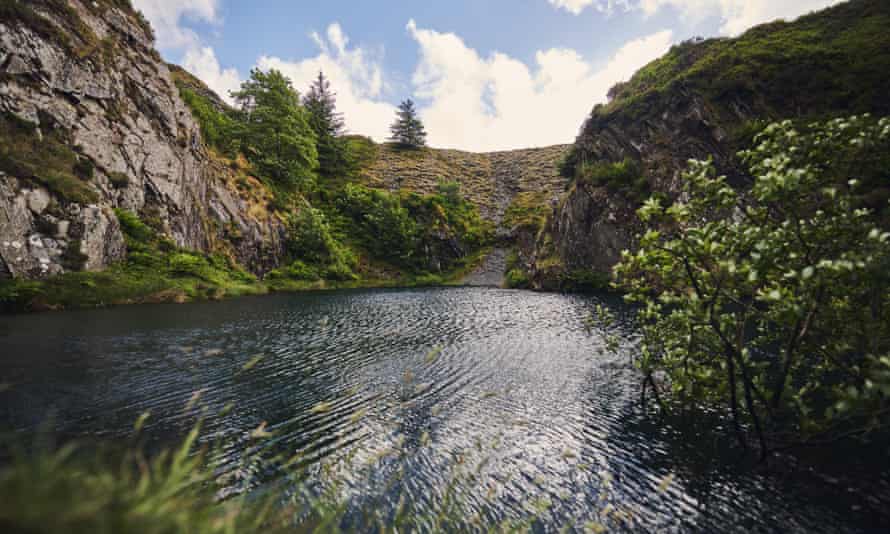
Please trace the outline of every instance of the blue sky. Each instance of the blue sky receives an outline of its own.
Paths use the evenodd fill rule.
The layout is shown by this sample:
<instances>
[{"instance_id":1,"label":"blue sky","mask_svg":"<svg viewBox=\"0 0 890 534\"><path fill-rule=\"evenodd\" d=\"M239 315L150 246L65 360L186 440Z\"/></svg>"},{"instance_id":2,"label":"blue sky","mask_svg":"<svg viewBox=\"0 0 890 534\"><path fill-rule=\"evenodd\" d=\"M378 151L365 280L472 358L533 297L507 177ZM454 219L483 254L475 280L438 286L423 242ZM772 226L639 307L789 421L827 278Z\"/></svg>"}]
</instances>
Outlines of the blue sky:
<instances>
[{"instance_id":1,"label":"blue sky","mask_svg":"<svg viewBox=\"0 0 890 534\"><path fill-rule=\"evenodd\" d=\"M667 51L670 45L693 36L735 35L756 24L781 17L790 18L832 4L839 0L469 0L432 1L384 0L371 1L241 0L133 0L154 25L160 50L167 60L184 65L224 97L246 77L252 67L277 68L290 77L299 91L322 69L331 78L350 131L383 140L394 113L394 106L406 96L417 100L432 146L479 150L495 150L571 142L591 106L604 100L608 88Z\"/></svg>"}]
</instances>

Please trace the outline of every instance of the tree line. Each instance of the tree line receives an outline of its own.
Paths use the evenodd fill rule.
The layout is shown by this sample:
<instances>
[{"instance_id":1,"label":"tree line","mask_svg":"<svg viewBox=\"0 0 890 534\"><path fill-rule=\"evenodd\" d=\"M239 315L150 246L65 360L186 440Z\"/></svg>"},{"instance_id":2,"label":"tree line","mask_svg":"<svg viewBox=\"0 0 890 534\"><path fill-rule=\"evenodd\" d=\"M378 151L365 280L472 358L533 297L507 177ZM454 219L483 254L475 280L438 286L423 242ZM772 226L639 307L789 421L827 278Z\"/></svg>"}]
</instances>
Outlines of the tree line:
<instances>
[{"instance_id":1,"label":"tree line","mask_svg":"<svg viewBox=\"0 0 890 534\"><path fill-rule=\"evenodd\" d=\"M348 175L356 166L355 156L350 153L344 117L337 109L336 95L324 73L320 72L305 94L301 95L294 87L291 80L279 71L254 69L238 90L231 93L237 107L229 113L221 114L210 109L196 98L186 99L200 120L208 142L229 155L240 153L261 173L273 181L275 185L290 190L310 191L315 187L316 175L325 178ZM388 141L403 149L420 149L426 146L426 133L413 100L407 99L399 106Z\"/></svg>"}]
</instances>

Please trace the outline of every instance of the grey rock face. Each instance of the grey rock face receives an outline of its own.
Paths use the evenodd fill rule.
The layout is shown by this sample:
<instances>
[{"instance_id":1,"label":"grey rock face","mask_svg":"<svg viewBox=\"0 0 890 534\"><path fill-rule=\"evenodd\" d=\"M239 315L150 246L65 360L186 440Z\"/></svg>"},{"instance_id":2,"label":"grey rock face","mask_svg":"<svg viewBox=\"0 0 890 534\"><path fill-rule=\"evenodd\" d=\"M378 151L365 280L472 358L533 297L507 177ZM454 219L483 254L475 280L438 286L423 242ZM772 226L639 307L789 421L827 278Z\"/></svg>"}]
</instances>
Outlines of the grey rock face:
<instances>
[{"instance_id":1,"label":"grey rock face","mask_svg":"<svg viewBox=\"0 0 890 534\"><path fill-rule=\"evenodd\" d=\"M728 106L736 115L730 116L719 113L697 94L678 89L671 97L664 108L640 118L630 119L619 113L586 123L576 142L576 147L583 151L589 161L619 162L627 158L639 161L652 190L676 197L682 190L682 174L690 158L701 159L712 157L719 171L732 175L737 174L725 126L745 123L750 117L746 103L736 102ZM537 241L532 266L532 279L537 287L550 287L561 274L579 270L607 273L620 260L621 250L634 249L635 237L641 227L635 212L638 205L601 187L579 185L572 188L555 207L545 230Z\"/></svg>"},{"instance_id":2,"label":"grey rock face","mask_svg":"<svg viewBox=\"0 0 890 534\"><path fill-rule=\"evenodd\" d=\"M80 0L68 2L94 35L75 35L57 13L39 12L67 35L68 43L56 42L17 22L0 21L0 113L13 114L44 129L49 121L69 134L73 148L96 168L90 184L98 194L98 203L89 206L74 204L26 181L28 177L0 175L0 272L23 277L36 277L63 272L59 257L28 245L31 234L60 241L62 251L70 240L79 240L87 261L84 268L97 271L125 257L124 241L112 208L159 215L170 238L181 247L207 252L225 252L259 275L277 266L283 251L284 226L273 216L260 217L250 214L248 205L226 186L227 169L215 164L204 148L198 125L180 98L167 66L153 50L150 40L131 14L115 8L102 11ZM127 175L127 185L115 187L108 178L113 174ZM81 54L71 53L71 46L94 51ZM229 228L237 228L238 239L232 239ZM12 243L25 244L15 249Z\"/></svg>"}]
</instances>

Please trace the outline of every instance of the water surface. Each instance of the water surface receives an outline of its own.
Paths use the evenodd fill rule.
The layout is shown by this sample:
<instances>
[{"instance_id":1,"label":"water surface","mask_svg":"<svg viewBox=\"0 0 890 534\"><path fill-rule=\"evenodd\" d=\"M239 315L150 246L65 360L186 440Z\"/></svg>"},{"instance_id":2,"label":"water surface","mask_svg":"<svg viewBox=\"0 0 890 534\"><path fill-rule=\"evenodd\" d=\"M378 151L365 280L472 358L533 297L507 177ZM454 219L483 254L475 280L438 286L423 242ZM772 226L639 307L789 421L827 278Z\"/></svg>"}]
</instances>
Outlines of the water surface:
<instances>
[{"instance_id":1,"label":"water surface","mask_svg":"<svg viewBox=\"0 0 890 534\"><path fill-rule=\"evenodd\" d=\"M276 468L240 469L246 448L267 457L298 455L312 484L322 485L320 464L345 457L349 467L338 472L344 496L357 501L372 499L382 508L393 507L401 494L422 508L439 500L460 464L479 474L459 492L469 507L489 520L502 520L542 509L540 531L555 531L558 526L602 519L603 509L621 510L628 530L816 532L858 530L875 525L863 512L869 504L842 491L814 491L736 466L734 453L720 442L726 435L660 423L639 408L639 380L627 363L636 341L624 307L598 298L476 288L332 292L240 299L217 303L121 307L112 309L0 318L0 382L12 386L0 396L0 424L27 433L47 424L60 435L128 436L138 415L151 411L145 434L160 443L183 435L201 413L217 414L228 405L235 407L224 417L207 417L204 439L224 444L219 458L228 469L253 486L282 483ZM611 328L589 322L597 304L609 305L619 316ZM605 350L606 335L618 335L622 347L618 355ZM272 436L258 443L249 434L263 423Z\"/></svg>"}]
</instances>

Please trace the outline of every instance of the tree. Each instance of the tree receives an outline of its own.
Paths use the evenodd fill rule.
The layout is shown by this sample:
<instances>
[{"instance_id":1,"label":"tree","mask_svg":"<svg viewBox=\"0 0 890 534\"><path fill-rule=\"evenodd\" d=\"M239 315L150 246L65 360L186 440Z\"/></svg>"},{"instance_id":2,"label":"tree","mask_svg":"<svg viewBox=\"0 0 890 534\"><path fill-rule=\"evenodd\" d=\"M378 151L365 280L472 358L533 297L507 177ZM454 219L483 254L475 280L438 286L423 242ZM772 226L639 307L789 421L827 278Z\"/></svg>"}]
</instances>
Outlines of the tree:
<instances>
[{"instance_id":1,"label":"tree","mask_svg":"<svg viewBox=\"0 0 890 534\"><path fill-rule=\"evenodd\" d=\"M711 162L692 162L684 178L688 198L666 208L651 198L638 213L649 228L635 253L626 252L615 271L619 284L628 291L628 299L641 305L642 348L636 363L644 373L644 387L660 397L665 391L681 406L706 404L724 407L742 444L751 428L764 456L775 447L865 434L890 422L890 234L882 230L880 216L861 207L860 182L839 169L866 170L890 151L890 120L862 116L811 125L802 131L788 121L772 125L756 138L756 147L740 154L756 180L750 191L742 193L728 186L724 177L716 177Z\"/></svg>"},{"instance_id":2,"label":"tree","mask_svg":"<svg viewBox=\"0 0 890 534\"><path fill-rule=\"evenodd\" d=\"M231 93L240 107L240 120L237 128L242 150L250 161L256 165L262 173L268 173L275 182L288 188L311 189L315 180L315 171L318 166L318 154L316 146L316 136L309 123L309 114L300 104L300 98L288 78L275 69L264 72L258 69L252 69L250 78L241 84L241 90Z\"/></svg>"},{"instance_id":3,"label":"tree","mask_svg":"<svg viewBox=\"0 0 890 534\"><path fill-rule=\"evenodd\" d=\"M343 138L345 127L342 114L336 111L336 93L331 91L329 80L325 78L323 72L319 72L318 76L303 99L303 104L309 114L309 123L316 135L319 161L321 173L328 176L334 176L341 175L347 172L349 167L347 143Z\"/></svg>"},{"instance_id":4,"label":"tree","mask_svg":"<svg viewBox=\"0 0 890 534\"><path fill-rule=\"evenodd\" d=\"M420 148L426 146L426 133L423 125L417 115L417 111L412 100L408 99L400 104L396 120L390 128L392 134L390 141L409 148Z\"/></svg>"}]
</instances>

